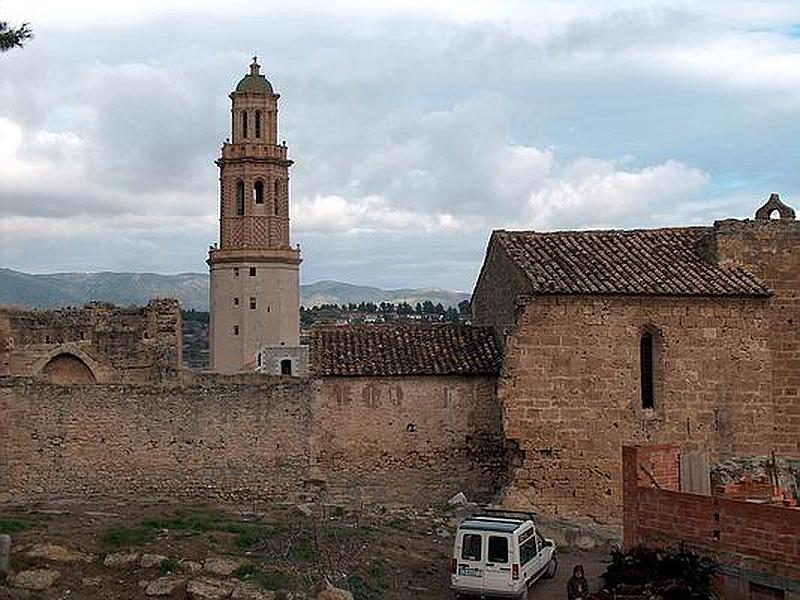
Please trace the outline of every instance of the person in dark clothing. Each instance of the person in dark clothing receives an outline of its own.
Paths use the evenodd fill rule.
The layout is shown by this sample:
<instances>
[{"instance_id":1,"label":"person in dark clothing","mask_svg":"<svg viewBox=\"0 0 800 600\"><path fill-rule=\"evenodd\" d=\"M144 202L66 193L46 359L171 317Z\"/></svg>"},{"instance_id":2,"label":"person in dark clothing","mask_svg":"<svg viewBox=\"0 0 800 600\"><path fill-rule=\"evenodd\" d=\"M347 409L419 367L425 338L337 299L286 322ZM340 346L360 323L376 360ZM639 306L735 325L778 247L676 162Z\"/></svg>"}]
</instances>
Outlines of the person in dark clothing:
<instances>
[{"instance_id":1,"label":"person in dark clothing","mask_svg":"<svg viewBox=\"0 0 800 600\"><path fill-rule=\"evenodd\" d=\"M587 600L589 593L588 582L584 574L584 570L582 565L576 565L573 570L573 575L568 581L567 588L568 600Z\"/></svg>"}]
</instances>

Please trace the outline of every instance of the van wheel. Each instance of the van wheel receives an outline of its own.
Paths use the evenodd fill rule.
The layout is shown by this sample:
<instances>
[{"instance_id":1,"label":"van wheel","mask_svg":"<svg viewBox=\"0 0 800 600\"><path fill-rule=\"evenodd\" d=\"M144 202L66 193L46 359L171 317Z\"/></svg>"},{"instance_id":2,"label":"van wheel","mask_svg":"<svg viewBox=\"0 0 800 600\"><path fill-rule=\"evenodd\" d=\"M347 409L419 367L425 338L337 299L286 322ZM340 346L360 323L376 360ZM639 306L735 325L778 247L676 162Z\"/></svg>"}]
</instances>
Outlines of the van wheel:
<instances>
[{"instance_id":1,"label":"van wheel","mask_svg":"<svg viewBox=\"0 0 800 600\"><path fill-rule=\"evenodd\" d=\"M550 560L546 568L546 570L543 576L548 579L552 578L556 575L558 568L558 563L557 559L554 555Z\"/></svg>"}]
</instances>

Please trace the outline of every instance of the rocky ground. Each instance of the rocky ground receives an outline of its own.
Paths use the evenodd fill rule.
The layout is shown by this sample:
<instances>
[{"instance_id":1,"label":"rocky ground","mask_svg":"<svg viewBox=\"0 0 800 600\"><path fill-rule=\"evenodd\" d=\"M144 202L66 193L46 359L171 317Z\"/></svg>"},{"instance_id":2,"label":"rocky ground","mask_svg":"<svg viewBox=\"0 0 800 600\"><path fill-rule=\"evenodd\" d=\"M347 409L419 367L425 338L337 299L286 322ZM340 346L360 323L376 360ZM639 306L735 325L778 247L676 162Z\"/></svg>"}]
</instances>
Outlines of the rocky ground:
<instances>
[{"instance_id":1,"label":"rocky ground","mask_svg":"<svg viewBox=\"0 0 800 600\"><path fill-rule=\"evenodd\" d=\"M13 573L0 588L0 599L87 600L166 598L267 600L351 597L331 591L318 595L317 587L325 577L358 600L449 599L448 568L454 527L459 511L450 507L420 511L347 511L341 508L283 505L249 507L245 510L214 506L191 506L139 501L83 501L63 499L40 503L0 505L0 533L12 535L10 565ZM573 535L572 542L588 550L565 548L562 529L551 534L560 542L561 567L558 578L534 585L529 598L562 598L573 564L583 563L594 586L607 563L608 549L593 548L596 539Z\"/></svg>"}]
</instances>

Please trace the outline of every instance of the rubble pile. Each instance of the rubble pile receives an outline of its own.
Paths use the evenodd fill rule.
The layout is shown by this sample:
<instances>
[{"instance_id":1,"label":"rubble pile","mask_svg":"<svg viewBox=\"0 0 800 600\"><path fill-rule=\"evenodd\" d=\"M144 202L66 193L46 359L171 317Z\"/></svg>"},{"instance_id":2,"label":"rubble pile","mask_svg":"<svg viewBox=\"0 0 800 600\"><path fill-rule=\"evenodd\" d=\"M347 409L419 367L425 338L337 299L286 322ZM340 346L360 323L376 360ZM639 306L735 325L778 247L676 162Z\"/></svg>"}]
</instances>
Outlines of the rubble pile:
<instances>
[{"instance_id":1,"label":"rubble pile","mask_svg":"<svg viewBox=\"0 0 800 600\"><path fill-rule=\"evenodd\" d=\"M627 553L616 551L612 553L612 562L602 577L605 583L603 591L592 596L591 600L707 600L716 598L710 587L714 565L712 561L688 552L666 551L656 551L643 548L639 548Z\"/></svg>"}]
</instances>

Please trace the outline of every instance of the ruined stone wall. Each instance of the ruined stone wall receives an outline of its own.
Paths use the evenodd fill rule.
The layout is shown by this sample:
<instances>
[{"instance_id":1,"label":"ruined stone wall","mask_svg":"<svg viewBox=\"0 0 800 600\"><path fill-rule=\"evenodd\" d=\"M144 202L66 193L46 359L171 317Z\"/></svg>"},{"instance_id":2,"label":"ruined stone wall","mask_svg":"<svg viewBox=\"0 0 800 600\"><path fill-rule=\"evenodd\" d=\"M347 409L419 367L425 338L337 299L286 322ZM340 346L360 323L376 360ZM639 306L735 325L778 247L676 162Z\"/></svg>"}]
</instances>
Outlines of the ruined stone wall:
<instances>
[{"instance_id":1,"label":"ruined stone wall","mask_svg":"<svg viewBox=\"0 0 800 600\"><path fill-rule=\"evenodd\" d=\"M32 377L55 383L139 383L167 381L176 378L181 367L181 317L177 300L152 300L143 308L121 308L105 303L92 303L83 308L69 308L45 311L34 311L0 308L0 376Z\"/></svg>"},{"instance_id":2,"label":"ruined stone wall","mask_svg":"<svg viewBox=\"0 0 800 600\"><path fill-rule=\"evenodd\" d=\"M488 502L497 491L505 470L501 416L495 393L496 377L441 377L352 378L332 377L321 380L321 390L315 399L312 450L316 469L326 481L326 493L333 498L342 496L365 502L425 504L435 499L444 500L461 490L471 499Z\"/></svg>"},{"instance_id":3,"label":"ruined stone wall","mask_svg":"<svg viewBox=\"0 0 800 600\"><path fill-rule=\"evenodd\" d=\"M265 500L428 505L443 501L461 489L473 498L488 499L498 486L505 466L500 412L494 396L495 377L335 378L319 380L268 377L253 373L230 376L210 374L194 376L184 385L54 385L21 378L0 378L0 500L39 495L62 494L146 496L241 502Z\"/></svg>"},{"instance_id":4,"label":"ruined stone wall","mask_svg":"<svg viewBox=\"0 0 800 600\"><path fill-rule=\"evenodd\" d=\"M775 406L771 400L769 299L680 297L550 296L533 299L521 315L517 332L510 337L498 394L505 413L506 436L518 442L525 456L506 492L506 503L558 515L619 523L622 513L621 445L673 441L689 451L703 449L714 459L731 454L748 455L768 453L777 440ZM639 361L640 337L645 329L655 332L655 408L642 409Z\"/></svg>"}]
</instances>

